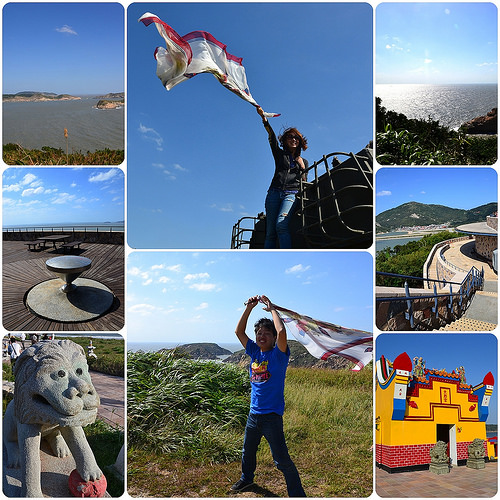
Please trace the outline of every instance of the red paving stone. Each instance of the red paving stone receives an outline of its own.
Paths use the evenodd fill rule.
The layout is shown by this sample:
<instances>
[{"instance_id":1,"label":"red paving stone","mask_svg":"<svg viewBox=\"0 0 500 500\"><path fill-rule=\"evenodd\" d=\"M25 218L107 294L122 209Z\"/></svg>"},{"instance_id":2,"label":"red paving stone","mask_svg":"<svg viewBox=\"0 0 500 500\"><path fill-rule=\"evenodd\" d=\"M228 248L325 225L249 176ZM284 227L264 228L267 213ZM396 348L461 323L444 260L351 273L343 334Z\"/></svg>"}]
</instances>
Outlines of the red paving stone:
<instances>
[{"instance_id":1,"label":"red paving stone","mask_svg":"<svg viewBox=\"0 0 500 500\"><path fill-rule=\"evenodd\" d=\"M497 492L497 463L490 462L486 464L485 469L477 470L462 466L452 468L449 474L437 475L428 470L396 473L389 473L377 467L375 476L376 484L376 493L383 498L484 498L493 497Z\"/></svg>"}]
</instances>

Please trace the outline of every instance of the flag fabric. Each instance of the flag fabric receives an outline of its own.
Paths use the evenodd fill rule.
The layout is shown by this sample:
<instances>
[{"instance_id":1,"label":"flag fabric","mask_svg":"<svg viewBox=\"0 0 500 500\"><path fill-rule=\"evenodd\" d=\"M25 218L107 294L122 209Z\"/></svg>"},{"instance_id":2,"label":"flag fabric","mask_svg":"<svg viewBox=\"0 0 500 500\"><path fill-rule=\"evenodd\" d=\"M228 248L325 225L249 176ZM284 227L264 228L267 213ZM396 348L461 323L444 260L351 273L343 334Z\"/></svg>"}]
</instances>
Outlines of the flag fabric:
<instances>
[{"instance_id":1,"label":"flag fabric","mask_svg":"<svg viewBox=\"0 0 500 500\"><path fill-rule=\"evenodd\" d=\"M319 321L275 305L277 311L286 327L300 343L306 347L310 354L319 359L325 360L334 354L343 357L355 363L354 371L359 371L373 359L373 333L346 328L333 324Z\"/></svg>"},{"instance_id":2,"label":"flag fabric","mask_svg":"<svg viewBox=\"0 0 500 500\"><path fill-rule=\"evenodd\" d=\"M178 84L201 73L212 73L222 85L243 99L256 107L260 107L253 98L248 87L245 70L242 64L242 58L234 56L226 51L226 45L220 42L209 33L204 31L194 31L184 36L180 36L167 24L155 15L147 12L138 19L147 26L154 23L159 33L165 41L166 47L156 47L155 56L157 63L157 74L165 88L169 90ZM265 116L270 117L279 116L279 114L263 112Z\"/></svg>"}]
</instances>

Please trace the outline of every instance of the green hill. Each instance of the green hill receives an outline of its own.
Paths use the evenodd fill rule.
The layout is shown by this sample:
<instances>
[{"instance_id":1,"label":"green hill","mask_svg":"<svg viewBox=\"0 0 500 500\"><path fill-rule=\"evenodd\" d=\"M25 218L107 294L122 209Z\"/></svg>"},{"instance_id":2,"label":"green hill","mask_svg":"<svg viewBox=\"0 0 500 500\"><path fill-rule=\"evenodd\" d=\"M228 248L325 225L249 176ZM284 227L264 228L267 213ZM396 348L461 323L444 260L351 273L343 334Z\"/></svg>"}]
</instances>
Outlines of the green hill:
<instances>
[{"instance_id":1,"label":"green hill","mask_svg":"<svg viewBox=\"0 0 500 500\"><path fill-rule=\"evenodd\" d=\"M475 222L485 221L487 216L497 211L497 203L493 202L468 210L452 208L446 206L434 204L426 204L415 202L409 202L383 212L376 216L376 229L377 233L393 231L401 227L412 226L422 226L448 224L449 227L455 227L459 225Z\"/></svg>"}]
</instances>

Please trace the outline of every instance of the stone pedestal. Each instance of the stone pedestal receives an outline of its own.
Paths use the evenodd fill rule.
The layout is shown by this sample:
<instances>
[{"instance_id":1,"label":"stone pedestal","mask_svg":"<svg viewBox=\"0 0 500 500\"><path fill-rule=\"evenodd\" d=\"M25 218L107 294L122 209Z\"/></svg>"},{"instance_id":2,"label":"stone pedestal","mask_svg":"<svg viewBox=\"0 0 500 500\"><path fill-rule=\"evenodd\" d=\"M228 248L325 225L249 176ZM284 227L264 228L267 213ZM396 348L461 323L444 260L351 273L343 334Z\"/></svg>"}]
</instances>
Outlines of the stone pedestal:
<instances>
[{"instance_id":1,"label":"stone pedestal","mask_svg":"<svg viewBox=\"0 0 500 500\"><path fill-rule=\"evenodd\" d=\"M431 463L429 469L432 473L440 475L441 474L447 474L450 472L450 468L448 463Z\"/></svg>"},{"instance_id":2,"label":"stone pedestal","mask_svg":"<svg viewBox=\"0 0 500 500\"><path fill-rule=\"evenodd\" d=\"M467 467L475 469L484 469L485 467L485 459L483 458L468 458L466 464Z\"/></svg>"}]
</instances>

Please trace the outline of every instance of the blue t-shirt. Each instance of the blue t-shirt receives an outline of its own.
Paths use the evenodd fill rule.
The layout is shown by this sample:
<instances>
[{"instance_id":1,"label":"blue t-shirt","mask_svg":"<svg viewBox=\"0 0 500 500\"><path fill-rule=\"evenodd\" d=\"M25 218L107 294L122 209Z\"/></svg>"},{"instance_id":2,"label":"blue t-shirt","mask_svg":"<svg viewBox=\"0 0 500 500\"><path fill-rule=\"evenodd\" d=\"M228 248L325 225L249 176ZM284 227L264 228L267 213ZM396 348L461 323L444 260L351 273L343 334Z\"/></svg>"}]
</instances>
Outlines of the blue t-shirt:
<instances>
[{"instance_id":1,"label":"blue t-shirt","mask_svg":"<svg viewBox=\"0 0 500 500\"><path fill-rule=\"evenodd\" d=\"M284 396L284 391L285 377L290 355L290 351L287 346L287 353L283 353L276 345L271 351L262 352L255 342L249 339L246 346L246 352L251 358L251 362L249 368L251 387L251 396L250 413L259 414L264 414L275 413L283 415L285 405Z\"/></svg>"}]
</instances>

